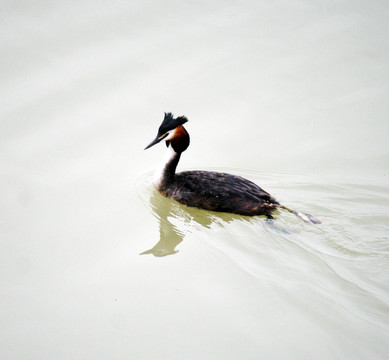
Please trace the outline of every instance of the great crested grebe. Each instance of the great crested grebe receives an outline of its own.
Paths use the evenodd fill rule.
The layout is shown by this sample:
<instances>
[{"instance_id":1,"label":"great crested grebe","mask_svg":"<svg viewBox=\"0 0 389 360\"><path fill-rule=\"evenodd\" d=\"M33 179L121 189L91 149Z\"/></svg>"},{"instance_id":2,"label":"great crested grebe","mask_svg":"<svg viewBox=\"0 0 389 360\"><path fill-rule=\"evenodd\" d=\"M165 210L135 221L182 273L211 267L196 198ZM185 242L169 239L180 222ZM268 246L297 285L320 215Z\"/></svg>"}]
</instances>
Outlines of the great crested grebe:
<instances>
[{"instance_id":1,"label":"great crested grebe","mask_svg":"<svg viewBox=\"0 0 389 360\"><path fill-rule=\"evenodd\" d=\"M165 196L173 199L184 205L214 211L232 213L248 216L264 215L271 219L273 211L278 208L282 208L298 216L307 222L320 223L320 221L311 215L302 213L291 209L281 204L272 196L254 183L242 177L226 173L206 171L187 171L176 173L176 169L182 153L188 148L190 142L188 133L183 126L188 120L184 115L174 118L172 113L165 113L164 120L160 126L156 137L145 149L149 148L163 140L165 140L168 151L167 157L161 168L156 173L153 185Z\"/></svg>"}]
</instances>

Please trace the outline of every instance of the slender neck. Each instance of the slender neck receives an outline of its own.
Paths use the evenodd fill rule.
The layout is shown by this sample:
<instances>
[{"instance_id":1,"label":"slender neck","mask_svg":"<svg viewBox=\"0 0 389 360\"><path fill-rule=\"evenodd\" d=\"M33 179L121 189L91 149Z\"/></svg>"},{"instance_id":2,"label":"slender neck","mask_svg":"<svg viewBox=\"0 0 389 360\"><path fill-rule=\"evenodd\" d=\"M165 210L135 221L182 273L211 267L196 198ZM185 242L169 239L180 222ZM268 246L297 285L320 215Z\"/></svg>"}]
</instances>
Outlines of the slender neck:
<instances>
[{"instance_id":1,"label":"slender neck","mask_svg":"<svg viewBox=\"0 0 389 360\"><path fill-rule=\"evenodd\" d=\"M164 160L159 169L155 172L154 184L158 190L163 190L167 186L174 181L175 174L178 163L180 159L181 153L174 150L171 144L169 144L167 154Z\"/></svg>"}]
</instances>

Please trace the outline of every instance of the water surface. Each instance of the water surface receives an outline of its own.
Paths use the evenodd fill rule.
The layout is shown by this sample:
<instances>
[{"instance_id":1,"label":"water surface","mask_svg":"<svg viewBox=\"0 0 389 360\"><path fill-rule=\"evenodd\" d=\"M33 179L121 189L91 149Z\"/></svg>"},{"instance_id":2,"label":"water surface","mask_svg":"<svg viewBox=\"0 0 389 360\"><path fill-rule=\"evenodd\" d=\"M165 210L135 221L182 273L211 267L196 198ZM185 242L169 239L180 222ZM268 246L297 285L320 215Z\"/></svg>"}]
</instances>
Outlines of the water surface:
<instances>
[{"instance_id":1,"label":"water surface","mask_svg":"<svg viewBox=\"0 0 389 360\"><path fill-rule=\"evenodd\" d=\"M0 183L1 336L0 351L1 359L260 359L387 359L389 346L389 159L388 132L388 9L383 2L346 1L340 2L282 1L260 4L255 1L237 1L180 3L175 1L134 3L101 1L33 2L2 1L0 23L1 62ZM307 224L286 211L277 212L274 221L191 209L162 197L151 185L151 172L166 151L162 144L144 152L144 147L154 138L165 111L188 116L191 147L183 154L179 169L204 169L231 172L256 182L287 206L315 215L324 222L320 225Z\"/></svg>"}]
</instances>

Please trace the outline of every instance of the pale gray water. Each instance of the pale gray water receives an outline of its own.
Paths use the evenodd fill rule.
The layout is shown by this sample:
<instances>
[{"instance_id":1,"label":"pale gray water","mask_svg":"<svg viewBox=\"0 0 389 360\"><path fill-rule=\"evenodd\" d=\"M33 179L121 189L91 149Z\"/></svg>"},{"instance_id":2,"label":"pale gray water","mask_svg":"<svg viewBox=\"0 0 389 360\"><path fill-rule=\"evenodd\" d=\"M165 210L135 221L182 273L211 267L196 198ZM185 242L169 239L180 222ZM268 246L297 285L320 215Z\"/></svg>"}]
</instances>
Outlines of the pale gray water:
<instances>
[{"instance_id":1,"label":"pale gray water","mask_svg":"<svg viewBox=\"0 0 389 360\"><path fill-rule=\"evenodd\" d=\"M0 19L1 58L0 163L1 359L387 359L389 354L389 134L388 107L388 7L385 1L298 1L148 2L137 3L99 1L35 2L2 1ZM282 210L272 224L261 218L245 218L190 209L163 198L152 189L150 171L158 164L166 148L161 144L145 152L143 148L154 138L165 111L188 115L192 144L182 158L180 168L228 171L254 180L288 206L313 214L324 221L320 226L309 225Z\"/></svg>"}]
</instances>

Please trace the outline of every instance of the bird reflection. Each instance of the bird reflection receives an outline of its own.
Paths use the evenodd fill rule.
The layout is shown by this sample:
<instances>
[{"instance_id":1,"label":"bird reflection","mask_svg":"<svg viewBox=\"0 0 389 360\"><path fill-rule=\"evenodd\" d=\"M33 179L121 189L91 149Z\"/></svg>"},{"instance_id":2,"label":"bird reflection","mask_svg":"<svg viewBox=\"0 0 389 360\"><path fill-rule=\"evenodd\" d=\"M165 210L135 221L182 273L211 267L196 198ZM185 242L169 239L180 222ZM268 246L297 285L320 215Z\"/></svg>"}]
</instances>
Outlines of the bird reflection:
<instances>
[{"instance_id":1,"label":"bird reflection","mask_svg":"<svg viewBox=\"0 0 389 360\"><path fill-rule=\"evenodd\" d=\"M148 250L141 253L141 255L148 254L152 254L157 257L161 257L177 253L176 247L183 241L185 234L189 232L199 225L202 227L210 229L212 224L218 223L229 222L235 219L245 219L245 217L224 213L215 213L188 207L180 204L175 201L162 196L157 190L153 190L150 199L150 204L154 215L159 222L160 238L156 245Z\"/></svg>"}]
</instances>

